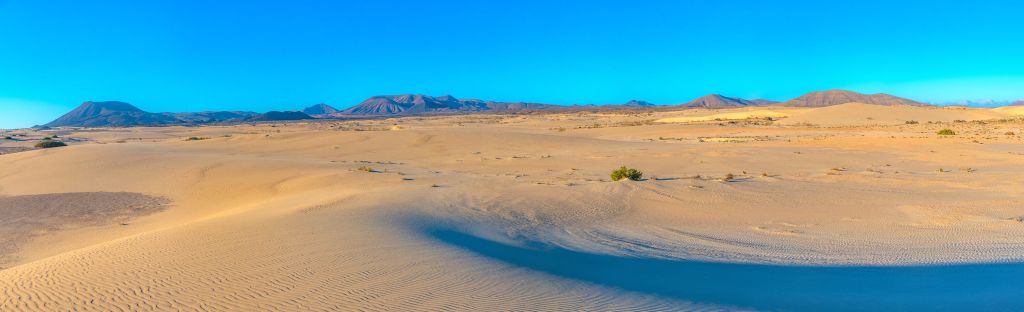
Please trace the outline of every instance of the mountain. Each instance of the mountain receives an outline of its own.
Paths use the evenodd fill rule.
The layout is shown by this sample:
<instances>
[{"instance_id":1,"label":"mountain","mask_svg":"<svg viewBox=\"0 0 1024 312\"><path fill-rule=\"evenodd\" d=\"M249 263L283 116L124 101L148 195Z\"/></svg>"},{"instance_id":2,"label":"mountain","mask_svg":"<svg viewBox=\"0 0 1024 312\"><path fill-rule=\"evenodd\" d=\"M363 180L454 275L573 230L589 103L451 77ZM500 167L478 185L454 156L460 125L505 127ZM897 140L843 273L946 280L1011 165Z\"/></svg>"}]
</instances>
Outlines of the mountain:
<instances>
[{"instance_id":1,"label":"mountain","mask_svg":"<svg viewBox=\"0 0 1024 312\"><path fill-rule=\"evenodd\" d=\"M299 111L271 111L266 113L257 115L249 119L251 121L281 121L298 120L315 119L307 114Z\"/></svg>"},{"instance_id":2,"label":"mountain","mask_svg":"<svg viewBox=\"0 0 1024 312\"><path fill-rule=\"evenodd\" d=\"M830 90L826 91L811 92L796 98L780 104L781 106L804 107L821 107L849 103L853 102L888 106L901 105L926 106L926 104L911 100L881 93L875 94L865 94L844 90Z\"/></svg>"},{"instance_id":3,"label":"mountain","mask_svg":"<svg viewBox=\"0 0 1024 312\"><path fill-rule=\"evenodd\" d=\"M762 103L772 102L765 100L758 100L754 101L738 98L727 97L717 94L710 94L693 100L689 102L679 105L680 107L693 108L727 108L766 105Z\"/></svg>"},{"instance_id":4,"label":"mountain","mask_svg":"<svg viewBox=\"0 0 1024 312\"><path fill-rule=\"evenodd\" d=\"M777 101L764 99L752 99L754 100L750 100L751 103L752 101L755 105L760 106L764 106L776 104L781 102Z\"/></svg>"},{"instance_id":5,"label":"mountain","mask_svg":"<svg viewBox=\"0 0 1024 312\"><path fill-rule=\"evenodd\" d=\"M338 111L337 109L324 103L321 103L305 108L302 112L308 115L314 116L317 115L327 115L337 113Z\"/></svg>"},{"instance_id":6,"label":"mountain","mask_svg":"<svg viewBox=\"0 0 1024 312\"><path fill-rule=\"evenodd\" d=\"M484 101L472 99L468 100L461 100L449 95L435 97L417 94L404 94L406 95L382 96L374 96L350 108L340 111L337 115L405 115L420 114L476 112L487 111L500 112L547 109L558 106L545 104L513 102L500 102Z\"/></svg>"},{"instance_id":7,"label":"mountain","mask_svg":"<svg viewBox=\"0 0 1024 312\"><path fill-rule=\"evenodd\" d=\"M116 127L162 125L181 122L177 118L163 114L146 112L128 103L116 101L101 101L97 102L87 101L68 113L45 125L51 127L64 126L87 127Z\"/></svg>"},{"instance_id":8,"label":"mountain","mask_svg":"<svg viewBox=\"0 0 1024 312\"><path fill-rule=\"evenodd\" d=\"M289 120L310 119L311 117L300 112L270 112L266 114L259 114L254 112L234 111L210 111L206 112L154 113L144 111L128 103L116 101L88 101L71 111L44 126L49 127L120 127L145 126L188 125L266 120Z\"/></svg>"},{"instance_id":9,"label":"mountain","mask_svg":"<svg viewBox=\"0 0 1024 312\"><path fill-rule=\"evenodd\" d=\"M1014 102L1010 104L1008 105L1010 106L1024 106L1024 100L1019 100Z\"/></svg>"},{"instance_id":10,"label":"mountain","mask_svg":"<svg viewBox=\"0 0 1024 312\"><path fill-rule=\"evenodd\" d=\"M632 107L646 107L655 106L655 104L640 100L631 100L621 106Z\"/></svg>"},{"instance_id":11,"label":"mountain","mask_svg":"<svg viewBox=\"0 0 1024 312\"><path fill-rule=\"evenodd\" d=\"M162 113L165 115L171 116L179 120L180 122L194 124L210 123L229 122L239 122L248 120L260 114L254 112L234 111L209 111L207 112L194 112L172 113Z\"/></svg>"}]
</instances>

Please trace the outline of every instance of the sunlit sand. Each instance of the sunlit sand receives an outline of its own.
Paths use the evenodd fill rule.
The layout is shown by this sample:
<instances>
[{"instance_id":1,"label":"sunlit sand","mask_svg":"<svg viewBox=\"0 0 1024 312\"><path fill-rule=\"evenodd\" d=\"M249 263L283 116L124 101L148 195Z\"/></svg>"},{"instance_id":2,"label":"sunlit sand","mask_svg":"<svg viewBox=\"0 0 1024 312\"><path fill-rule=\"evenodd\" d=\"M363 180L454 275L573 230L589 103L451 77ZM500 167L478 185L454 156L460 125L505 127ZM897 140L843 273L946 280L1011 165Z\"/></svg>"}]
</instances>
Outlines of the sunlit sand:
<instances>
[{"instance_id":1,"label":"sunlit sand","mask_svg":"<svg viewBox=\"0 0 1024 312\"><path fill-rule=\"evenodd\" d=\"M24 233L0 239L0 311L79 310L345 310L537 310L716 309L851 310L926 309L981 310L1021 307L1024 237L1024 110L887 106L853 103L821 108L762 107L755 109L435 116L368 120L241 124L227 126L28 130L8 131L27 139L57 134L71 144L67 147L25 150L27 142L4 141L11 153L0 155L0 207L26 208L0 219L0 233ZM610 181L609 172L623 165L644 171L641 181ZM56 200L75 208L57 216L42 209ZM947 127L956 135L936 134Z\"/></svg>"}]
</instances>

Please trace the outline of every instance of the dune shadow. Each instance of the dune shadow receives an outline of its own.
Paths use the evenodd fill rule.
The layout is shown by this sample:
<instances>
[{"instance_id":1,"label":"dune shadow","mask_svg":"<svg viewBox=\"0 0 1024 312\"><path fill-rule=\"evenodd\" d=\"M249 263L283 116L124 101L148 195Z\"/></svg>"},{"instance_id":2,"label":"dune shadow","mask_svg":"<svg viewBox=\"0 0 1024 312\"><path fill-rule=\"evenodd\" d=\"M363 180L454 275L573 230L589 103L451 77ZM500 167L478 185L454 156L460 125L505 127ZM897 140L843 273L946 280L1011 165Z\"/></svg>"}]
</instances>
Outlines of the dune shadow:
<instances>
[{"instance_id":1,"label":"dune shadow","mask_svg":"<svg viewBox=\"0 0 1024 312\"><path fill-rule=\"evenodd\" d=\"M1017 311L1024 310L1024 263L977 264L913 266L801 266L729 263L632 258L579 252L558 248L540 247L535 243L522 247L492 241L449 229L432 229L425 234L442 242L500 261L553 275L615 288L700 303L766 310L803 311L890 311L894 310Z\"/></svg>"}]
</instances>

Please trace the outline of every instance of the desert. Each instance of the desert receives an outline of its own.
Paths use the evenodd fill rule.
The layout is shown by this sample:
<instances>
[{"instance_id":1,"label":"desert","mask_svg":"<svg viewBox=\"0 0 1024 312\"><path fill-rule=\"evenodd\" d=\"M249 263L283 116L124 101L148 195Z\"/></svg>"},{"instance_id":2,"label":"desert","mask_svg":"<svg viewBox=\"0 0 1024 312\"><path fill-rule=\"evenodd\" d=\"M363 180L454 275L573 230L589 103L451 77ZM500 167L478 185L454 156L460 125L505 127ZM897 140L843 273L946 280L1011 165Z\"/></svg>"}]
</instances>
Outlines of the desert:
<instances>
[{"instance_id":1,"label":"desert","mask_svg":"<svg viewBox=\"0 0 1024 312\"><path fill-rule=\"evenodd\" d=\"M1017 310L1024 287L1017 279L1024 270L1024 112L1011 106L999 109L910 105L903 103L846 103L825 106L769 105L716 108L701 107L594 109L388 116L360 119L321 119L124 127L62 127L4 130L0 174L0 311L74 310L338 310L342 311L425 310L856 310ZM642 177L613 181L608 174L622 165L642 171ZM64 148L33 148L44 137L68 143Z\"/></svg>"}]
</instances>

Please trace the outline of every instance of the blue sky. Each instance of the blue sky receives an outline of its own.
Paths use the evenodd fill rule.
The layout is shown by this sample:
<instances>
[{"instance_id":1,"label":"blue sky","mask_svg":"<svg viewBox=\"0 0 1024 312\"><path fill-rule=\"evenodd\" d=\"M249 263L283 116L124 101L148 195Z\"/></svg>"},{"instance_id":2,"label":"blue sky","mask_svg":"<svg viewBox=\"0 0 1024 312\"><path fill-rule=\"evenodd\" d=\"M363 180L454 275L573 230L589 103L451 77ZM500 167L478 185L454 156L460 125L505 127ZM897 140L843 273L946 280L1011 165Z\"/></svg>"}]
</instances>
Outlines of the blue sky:
<instances>
[{"instance_id":1,"label":"blue sky","mask_svg":"<svg viewBox=\"0 0 1024 312\"><path fill-rule=\"evenodd\" d=\"M151 111L244 110L257 111L295 109L322 102L342 108L376 94L418 93L498 100L555 103L620 103L634 98L661 104L680 103L709 92L749 98L788 99L809 91L842 88L863 92L885 92L929 102L990 98L1002 100L1024 98L1024 5L1019 1L494 1L280 1L107 0L81 1L0 0L0 129L45 123L87 100L122 100Z\"/></svg>"}]
</instances>

